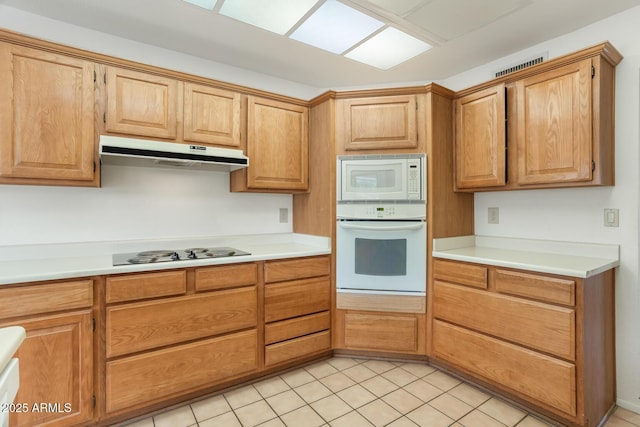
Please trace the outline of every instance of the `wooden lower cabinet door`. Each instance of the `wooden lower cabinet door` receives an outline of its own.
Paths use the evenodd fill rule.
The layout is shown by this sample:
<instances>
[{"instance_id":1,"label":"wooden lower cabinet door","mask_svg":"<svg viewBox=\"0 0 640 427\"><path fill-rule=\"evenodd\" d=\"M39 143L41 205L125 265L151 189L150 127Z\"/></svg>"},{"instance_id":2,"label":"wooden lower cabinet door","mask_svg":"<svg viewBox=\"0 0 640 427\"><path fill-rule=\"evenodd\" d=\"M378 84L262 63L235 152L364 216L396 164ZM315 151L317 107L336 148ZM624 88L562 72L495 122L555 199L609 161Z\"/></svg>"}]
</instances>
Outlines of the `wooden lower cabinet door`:
<instances>
[{"instance_id":1,"label":"wooden lower cabinet door","mask_svg":"<svg viewBox=\"0 0 640 427\"><path fill-rule=\"evenodd\" d=\"M148 405L212 386L217 383L250 373L256 370L258 365L257 344L257 333L255 329L228 335L163 349L107 362L106 371L106 409L107 413Z\"/></svg>"},{"instance_id":2,"label":"wooden lower cabinet door","mask_svg":"<svg viewBox=\"0 0 640 427\"><path fill-rule=\"evenodd\" d=\"M399 353L418 354L424 352L424 315L407 313L406 314L346 311L338 311L337 320L339 330L339 347L350 349L379 351Z\"/></svg>"},{"instance_id":3,"label":"wooden lower cabinet door","mask_svg":"<svg viewBox=\"0 0 640 427\"><path fill-rule=\"evenodd\" d=\"M447 323L435 320L433 327L433 353L435 357L488 381L504 390L510 391L540 403L544 406L561 414L576 416L576 372L575 365L543 354Z\"/></svg>"},{"instance_id":4,"label":"wooden lower cabinet door","mask_svg":"<svg viewBox=\"0 0 640 427\"><path fill-rule=\"evenodd\" d=\"M25 328L27 335L16 355L19 360L20 387L14 402L27 410L23 412L11 412L9 420L10 427L41 426L59 426L82 425L93 417L93 353L92 315L90 309L66 314L42 317L0 325L0 327L18 325Z\"/></svg>"}]
</instances>

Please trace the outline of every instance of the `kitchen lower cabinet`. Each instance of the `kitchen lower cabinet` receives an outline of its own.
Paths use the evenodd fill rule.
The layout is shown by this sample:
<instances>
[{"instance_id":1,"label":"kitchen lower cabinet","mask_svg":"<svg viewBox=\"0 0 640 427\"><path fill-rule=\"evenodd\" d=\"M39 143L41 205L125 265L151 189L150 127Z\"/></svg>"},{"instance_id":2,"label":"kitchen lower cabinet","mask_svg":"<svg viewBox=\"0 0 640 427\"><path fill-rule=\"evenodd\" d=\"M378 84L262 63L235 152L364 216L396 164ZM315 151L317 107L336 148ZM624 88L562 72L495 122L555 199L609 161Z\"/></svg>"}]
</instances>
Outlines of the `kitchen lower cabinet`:
<instances>
[{"instance_id":1,"label":"kitchen lower cabinet","mask_svg":"<svg viewBox=\"0 0 640 427\"><path fill-rule=\"evenodd\" d=\"M94 415L93 378L93 280L74 280L1 287L0 292L0 327L15 325L25 327L27 337L15 355L20 361L20 387L15 401L24 411L10 413L9 424L13 427L42 426L76 426L87 425Z\"/></svg>"},{"instance_id":2,"label":"kitchen lower cabinet","mask_svg":"<svg viewBox=\"0 0 640 427\"><path fill-rule=\"evenodd\" d=\"M330 257L324 256L285 260L269 261L264 262L265 288L264 292L265 346L265 364L267 368L315 354L331 350L331 320L330 309L331 305L330 268Z\"/></svg>"},{"instance_id":3,"label":"kitchen lower cabinet","mask_svg":"<svg viewBox=\"0 0 640 427\"><path fill-rule=\"evenodd\" d=\"M256 329L241 332L162 349L106 362L106 413L147 405L165 400L200 389L210 388L217 383L256 371L257 364L257 336Z\"/></svg>"},{"instance_id":4,"label":"kitchen lower cabinet","mask_svg":"<svg viewBox=\"0 0 640 427\"><path fill-rule=\"evenodd\" d=\"M0 183L7 184L59 185L82 186L98 186L100 174L96 172L96 157L94 127L94 63L76 57L0 42L0 148Z\"/></svg>"},{"instance_id":5,"label":"kitchen lower cabinet","mask_svg":"<svg viewBox=\"0 0 640 427\"><path fill-rule=\"evenodd\" d=\"M111 276L106 279L105 339L104 352L105 367L104 410L107 417L137 410L213 388L217 385L257 372L260 364L258 345L258 308L257 263L241 264Z\"/></svg>"},{"instance_id":6,"label":"kitchen lower cabinet","mask_svg":"<svg viewBox=\"0 0 640 427\"><path fill-rule=\"evenodd\" d=\"M613 269L589 278L565 277L485 265L434 259L432 346L431 356L434 361L470 377L565 424L581 426L597 426L615 403L614 318L614 279Z\"/></svg>"}]
</instances>

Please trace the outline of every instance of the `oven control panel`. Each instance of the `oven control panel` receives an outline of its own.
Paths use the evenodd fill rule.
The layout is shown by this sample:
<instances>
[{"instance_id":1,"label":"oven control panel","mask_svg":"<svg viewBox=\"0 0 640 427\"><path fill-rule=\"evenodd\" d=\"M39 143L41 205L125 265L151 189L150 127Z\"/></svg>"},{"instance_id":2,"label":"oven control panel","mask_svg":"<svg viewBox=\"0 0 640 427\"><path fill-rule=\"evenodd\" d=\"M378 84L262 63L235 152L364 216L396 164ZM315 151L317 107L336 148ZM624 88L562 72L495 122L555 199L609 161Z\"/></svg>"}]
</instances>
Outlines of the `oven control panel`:
<instances>
[{"instance_id":1,"label":"oven control panel","mask_svg":"<svg viewBox=\"0 0 640 427\"><path fill-rule=\"evenodd\" d=\"M337 219L380 219L391 220L414 219L426 219L426 205L422 203L408 204L389 204L385 203L381 204L354 203L350 204L337 204Z\"/></svg>"}]
</instances>

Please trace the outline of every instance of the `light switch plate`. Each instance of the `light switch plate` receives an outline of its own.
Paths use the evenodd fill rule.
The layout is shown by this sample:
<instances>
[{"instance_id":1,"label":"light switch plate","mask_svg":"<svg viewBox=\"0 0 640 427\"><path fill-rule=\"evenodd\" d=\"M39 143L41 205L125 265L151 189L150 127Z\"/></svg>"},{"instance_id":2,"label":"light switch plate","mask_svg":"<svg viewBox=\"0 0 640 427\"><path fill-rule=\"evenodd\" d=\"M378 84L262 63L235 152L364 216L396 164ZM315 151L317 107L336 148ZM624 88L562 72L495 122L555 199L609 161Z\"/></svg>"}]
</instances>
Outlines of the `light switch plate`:
<instances>
[{"instance_id":1,"label":"light switch plate","mask_svg":"<svg viewBox=\"0 0 640 427\"><path fill-rule=\"evenodd\" d=\"M615 209L605 208L604 211L604 226L607 227L619 227L619 209Z\"/></svg>"},{"instance_id":2,"label":"light switch plate","mask_svg":"<svg viewBox=\"0 0 640 427\"><path fill-rule=\"evenodd\" d=\"M499 224L499 208L497 207L489 207L488 210L488 224Z\"/></svg>"},{"instance_id":3,"label":"light switch plate","mask_svg":"<svg viewBox=\"0 0 640 427\"><path fill-rule=\"evenodd\" d=\"M288 208L279 208L279 222L282 223L288 223L289 220L288 215Z\"/></svg>"}]
</instances>

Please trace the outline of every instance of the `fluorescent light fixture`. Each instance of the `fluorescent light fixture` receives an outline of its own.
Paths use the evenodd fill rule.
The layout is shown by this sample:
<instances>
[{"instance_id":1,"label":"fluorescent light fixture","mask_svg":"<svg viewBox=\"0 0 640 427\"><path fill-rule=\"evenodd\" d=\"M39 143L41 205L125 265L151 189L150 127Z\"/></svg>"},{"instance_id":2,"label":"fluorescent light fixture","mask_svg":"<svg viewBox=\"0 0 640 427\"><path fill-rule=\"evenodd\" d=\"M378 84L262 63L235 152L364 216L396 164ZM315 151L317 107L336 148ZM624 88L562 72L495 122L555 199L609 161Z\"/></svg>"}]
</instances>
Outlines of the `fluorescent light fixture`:
<instances>
[{"instance_id":1,"label":"fluorescent light fixture","mask_svg":"<svg viewBox=\"0 0 640 427\"><path fill-rule=\"evenodd\" d=\"M225 0L220 10L221 14L266 30L282 35L286 34L319 0Z\"/></svg>"},{"instance_id":2,"label":"fluorescent light fixture","mask_svg":"<svg viewBox=\"0 0 640 427\"><path fill-rule=\"evenodd\" d=\"M383 26L383 22L334 0L328 0L319 8L290 35L291 38L316 47L338 54L342 53ZM289 0L289 4L295 3Z\"/></svg>"},{"instance_id":3,"label":"fluorescent light fixture","mask_svg":"<svg viewBox=\"0 0 640 427\"><path fill-rule=\"evenodd\" d=\"M206 9L213 10L214 7L216 3L216 0L182 0L184 1L195 5Z\"/></svg>"},{"instance_id":4,"label":"fluorescent light fixture","mask_svg":"<svg viewBox=\"0 0 640 427\"><path fill-rule=\"evenodd\" d=\"M385 70L391 68L432 48L432 46L393 27L389 27L374 36L344 55L351 59Z\"/></svg>"}]
</instances>

